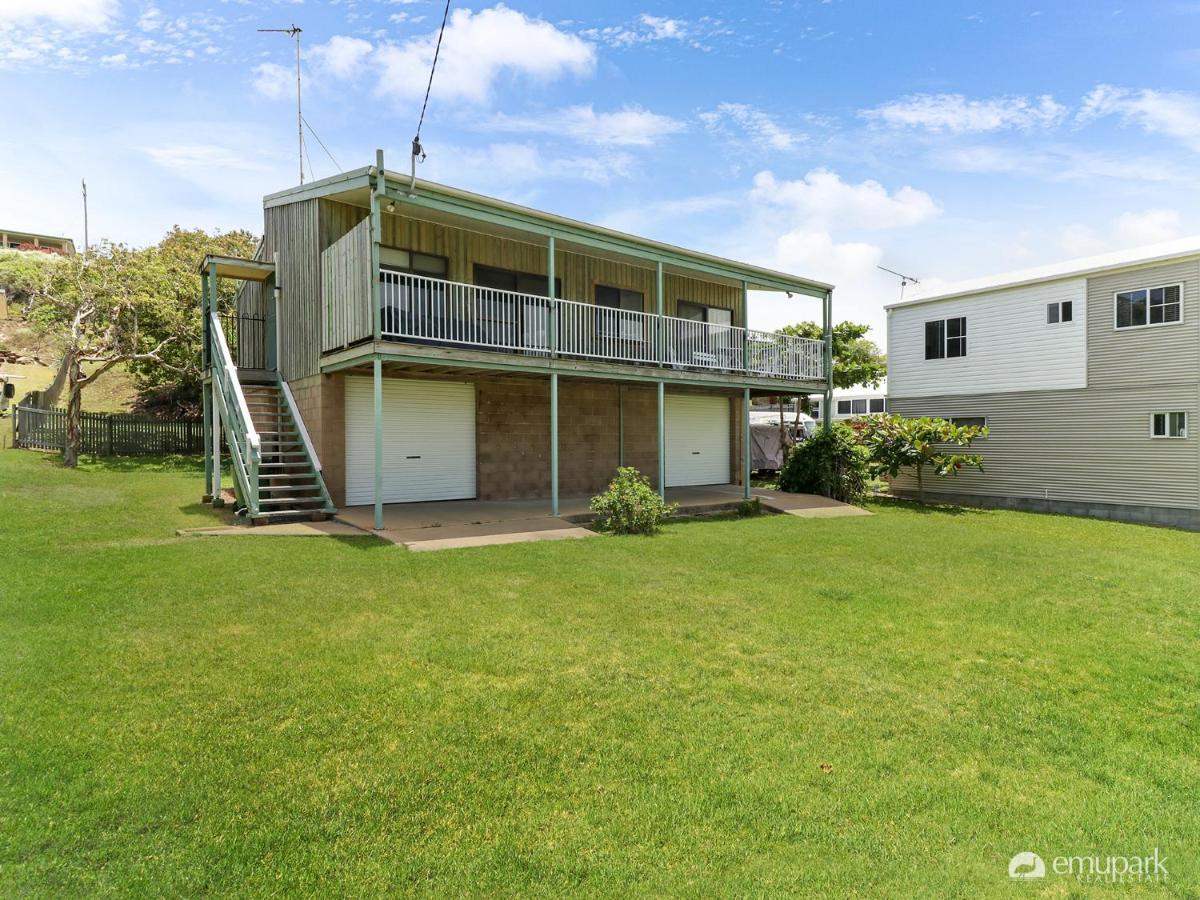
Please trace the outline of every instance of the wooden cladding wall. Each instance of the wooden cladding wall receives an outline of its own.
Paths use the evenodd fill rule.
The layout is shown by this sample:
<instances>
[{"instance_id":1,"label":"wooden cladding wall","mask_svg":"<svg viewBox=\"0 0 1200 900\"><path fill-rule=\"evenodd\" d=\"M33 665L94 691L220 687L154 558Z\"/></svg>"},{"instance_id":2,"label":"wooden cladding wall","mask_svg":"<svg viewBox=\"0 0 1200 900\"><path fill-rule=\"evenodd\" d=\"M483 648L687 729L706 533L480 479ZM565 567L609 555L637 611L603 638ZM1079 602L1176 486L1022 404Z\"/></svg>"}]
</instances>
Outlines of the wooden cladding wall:
<instances>
[{"instance_id":1,"label":"wooden cladding wall","mask_svg":"<svg viewBox=\"0 0 1200 900\"><path fill-rule=\"evenodd\" d=\"M330 351L343 348L356 341L373 335L372 303L371 238L369 218L364 218L321 251L321 292L324 326L323 350Z\"/></svg>"},{"instance_id":2,"label":"wooden cladding wall","mask_svg":"<svg viewBox=\"0 0 1200 900\"><path fill-rule=\"evenodd\" d=\"M547 247L394 215L383 214L383 245L449 258L449 280L474 284L474 265L478 264L535 274L547 273ZM641 266L559 250L556 256L556 276L562 280L562 299L595 302L595 286L602 285L638 291L644 295L646 312L655 312L655 272L653 267ZM745 325L741 288L734 286L667 273L664 278L664 315L675 315L678 300L734 310L734 324Z\"/></svg>"},{"instance_id":3,"label":"wooden cladding wall","mask_svg":"<svg viewBox=\"0 0 1200 900\"><path fill-rule=\"evenodd\" d=\"M282 378L290 380L318 373L322 333L318 200L314 199L265 209L263 258L270 259L278 252L277 283L281 289L278 319L280 356L279 369Z\"/></svg>"}]
</instances>

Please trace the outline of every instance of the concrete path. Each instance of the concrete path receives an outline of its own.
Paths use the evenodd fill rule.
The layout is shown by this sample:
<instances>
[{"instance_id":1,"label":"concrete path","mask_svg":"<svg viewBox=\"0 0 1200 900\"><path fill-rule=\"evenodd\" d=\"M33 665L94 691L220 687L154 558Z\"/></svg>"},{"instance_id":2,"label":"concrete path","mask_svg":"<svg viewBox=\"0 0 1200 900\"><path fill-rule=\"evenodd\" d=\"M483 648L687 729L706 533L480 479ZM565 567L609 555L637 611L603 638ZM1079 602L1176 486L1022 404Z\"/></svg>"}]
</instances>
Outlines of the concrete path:
<instances>
[{"instance_id":1,"label":"concrete path","mask_svg":"<svg viewBox=\"0 0 1200 900\"><path fill-rule=\"evenodd\" d=\"M509 520L494 522L410 528L372 532L378 536L416 552L527 542L598 537L597 533L562 519L542 516L538 518Z\"/></svg>"},{"instance_id":2,"label":"concrete path","mask_svg":"<svg viewBox=\"0 0 1200 900\"><path fill-rule=\"evenodd\" d=\"M273 536L304 537L336 536L361 537L372 533L345 523L336 521L311 522L299 521L253 526L246 524L178 529L176 535L189 537L240 536L269 537Z\"/></svg>"},{"instance_id":3,"label":"concrete path","mask_svg":"<svg viewBox=\"0 0 1200 900\"><path fill-rule=\"evenodd\" d=\"M757 489L752 493L759 498L763 507L776 512L804 518L823 518L869 516L873 514L864 509L818 495L789 493L762 489Z\"/></svg>"}]
</instances>

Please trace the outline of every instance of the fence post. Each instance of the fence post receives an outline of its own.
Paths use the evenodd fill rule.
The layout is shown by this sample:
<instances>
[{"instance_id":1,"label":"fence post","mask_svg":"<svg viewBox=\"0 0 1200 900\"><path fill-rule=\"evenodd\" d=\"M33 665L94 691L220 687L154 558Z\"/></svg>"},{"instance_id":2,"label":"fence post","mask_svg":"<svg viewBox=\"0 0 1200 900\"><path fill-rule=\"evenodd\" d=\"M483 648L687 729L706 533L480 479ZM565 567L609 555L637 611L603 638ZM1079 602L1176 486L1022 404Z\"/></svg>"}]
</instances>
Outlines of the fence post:
<instances>
[{"instance_id":1,"label":"fence post","mask_svg":"<svg viewBox=\"0 0 1200 900\"><path fill-rule=\"evenodd\" d=\"M113 427L114 423L113 417L109 416L106 421L107 455L110 456L114 455Z\"/></svg>"}]
</instances>

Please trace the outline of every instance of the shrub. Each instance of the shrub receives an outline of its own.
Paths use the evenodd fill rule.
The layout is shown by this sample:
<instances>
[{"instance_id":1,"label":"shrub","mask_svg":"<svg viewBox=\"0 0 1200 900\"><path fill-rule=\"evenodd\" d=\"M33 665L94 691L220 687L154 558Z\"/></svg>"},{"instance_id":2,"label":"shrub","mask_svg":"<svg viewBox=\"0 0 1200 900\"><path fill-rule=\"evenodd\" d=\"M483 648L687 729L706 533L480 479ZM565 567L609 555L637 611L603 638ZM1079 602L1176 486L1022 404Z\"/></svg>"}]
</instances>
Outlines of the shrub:
<instances>
[{"instance_id":1,"label":"shrub","mask_svg":"<svg viewBox=\"0 0 1200 900\"><path fill-rule=\"evenodd\" d=\"M981 455L956 453L947 448L956 447L969 448L975 439L988 436L988 429L984 426L957 425L945 419L927 417L908 419L895 415L870 416L861 424L860 439L867 450L871 474L894 478L904 469L912 469L917 479L919 500L924 503L924 471L927 466L938 476L956 475L964 466L984 470Z\"/></svg>"},{"instance_id":2,"label":"shrub","mask_svg":"<svg viewBox=\"0 0 1200 900\"><path fill-rule=\"evenodd\" d=\"M860 503L867 492L868 473L866 452L859 443L852 429L840 423L835 423L829 428L821 428L810 438L793 448L786 461L779 480L779 489L789 492L818 494L848 503Z\"/></svg>"},{"instance_id":3,"label":"shrub","mask_svg":"<svg viewBox=\"0 0 1200 900\"><path fill-rule=\"evenodd\" d=\"M590 509L597 514L599 527L616 534L655 534L663 521L677 509L677 504L667 504L651 486L649 480L634 467L620 467L605 491L590 500Z\"/></svg>"},{"instance_id":4,"label":"shrub","mask_svg":"<svg viewBox=\"0 0 1200 900\"><path fill-rule=\"evenodd\" d=\"M737 515L742 518L758 516L762 514L761 500L757 497L741 500L736 509Z\"/></svg>"}]
</instances>

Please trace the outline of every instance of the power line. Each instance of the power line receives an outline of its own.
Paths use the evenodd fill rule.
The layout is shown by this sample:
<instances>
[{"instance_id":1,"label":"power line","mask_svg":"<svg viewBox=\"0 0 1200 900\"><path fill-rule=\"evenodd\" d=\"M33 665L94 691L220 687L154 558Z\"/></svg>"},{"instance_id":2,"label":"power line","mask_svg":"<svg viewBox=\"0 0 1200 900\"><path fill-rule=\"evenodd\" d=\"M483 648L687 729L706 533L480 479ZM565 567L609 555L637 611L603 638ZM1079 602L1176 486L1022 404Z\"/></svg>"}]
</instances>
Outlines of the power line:
<instances>
[{"instance_id":1,"label":"power line","mask_svg":"<svg viewBox=\"0 0 1200 900\"><path fill-rule=\"evenodd\" d=\"M425 160L425 155L420 139L423 122L427 108L447 21L451 0L446 0L442 21L439 30L428 81L415 135L412 142L412 158L411 162L412 174L412 182L409 190L415 188L417 160Z\"/></svg>"}]
</instances>

